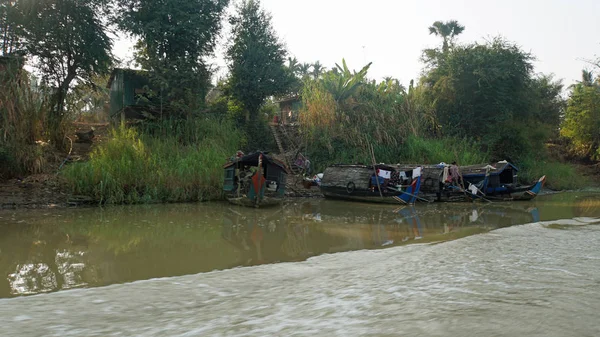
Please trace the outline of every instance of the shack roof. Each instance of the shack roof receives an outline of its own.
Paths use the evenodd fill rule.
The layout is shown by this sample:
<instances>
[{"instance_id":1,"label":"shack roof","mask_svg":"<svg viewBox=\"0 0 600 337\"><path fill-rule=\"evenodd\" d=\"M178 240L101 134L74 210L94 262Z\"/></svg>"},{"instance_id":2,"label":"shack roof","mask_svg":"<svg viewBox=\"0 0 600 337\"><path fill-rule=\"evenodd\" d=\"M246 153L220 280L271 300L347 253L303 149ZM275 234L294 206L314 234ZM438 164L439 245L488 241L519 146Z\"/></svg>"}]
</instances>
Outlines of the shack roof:
<instances>
[{"instance_id":1,"label":"shack roof","mask_svg":"<svg viewBox=\"0 0 600 337\"><path fill-rule=\"evenodd\" d=\"M115 78L117 73L121 71L122 72L126 73L142 75L143 76L148 74L150 72L143 70L132 69L122 68L114 68L112 72L111 73L109 80L107 84L107 88L110 89Z\"/></svg>"},{"instance_id":2,"label":"shack roof","mask_svg":"<svg viewBox=\"0 0 600 337\"><path fill-rule=\"evenodd\" d=\"M282 169L287 173L288 171L284 163L268 155L268 152L259 151L244 156L227 163L224 166L224 168L227 168L237 164L241 165L254 166L254 167L258 166L259 158L262 154L262 162L272 165L276 165Z\"/></svg>"},{"instance_id":3,"label":"shack roof","mask_svg":"<svg viewBox=\"0 0 600 337\"><path fill-rule=\"evenodd\" d=\"M286 97L285 97L275 101L275 103L284 103L298 101L301 99L299 95L294 95Z\"/></svg>"}]
</instances>

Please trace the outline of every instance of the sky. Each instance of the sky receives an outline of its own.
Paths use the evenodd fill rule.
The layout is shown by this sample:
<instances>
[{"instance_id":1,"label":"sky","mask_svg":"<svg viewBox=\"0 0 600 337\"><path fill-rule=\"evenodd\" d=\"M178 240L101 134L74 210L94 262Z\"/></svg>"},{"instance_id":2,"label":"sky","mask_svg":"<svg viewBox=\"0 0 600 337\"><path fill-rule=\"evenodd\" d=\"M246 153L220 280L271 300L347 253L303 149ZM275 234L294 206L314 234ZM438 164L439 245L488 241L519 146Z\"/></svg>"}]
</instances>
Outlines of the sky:
<instances>
[{"instance_id":1,"label":"sky","mask_svg":"<svg viewBox=\"0 0 600 337\"><path fill-rule=\"evenodd\" d=\"M274 28L287 47L290 56L295 56L301 62L320 62L330 69L344 57L350 68L358 70L368 62L373 62L368 77L379 80L388 75L397 78L407 87L411 79L418 79L423 65L420 61L422 49L441 46L441 39L430 34L428 28L435 21L456 20L467 28L458 38L459 43L483 42L497 36L501 36L536 56L535 73L554 74L556 79L563 79L566 86L580 79L582 68L591 68L584 60L600 56L600 0L452 0L420 0L261 0L263 8L272 14ZM124 59L132 57L131 41L120 39L115 42L115 55ZM226 65L222 57L223 46L227 39L223 38L213 61L219 68L216 76L226 75ZM227 27L222 34L227 35Z\"/></svg>"}]
</instances>

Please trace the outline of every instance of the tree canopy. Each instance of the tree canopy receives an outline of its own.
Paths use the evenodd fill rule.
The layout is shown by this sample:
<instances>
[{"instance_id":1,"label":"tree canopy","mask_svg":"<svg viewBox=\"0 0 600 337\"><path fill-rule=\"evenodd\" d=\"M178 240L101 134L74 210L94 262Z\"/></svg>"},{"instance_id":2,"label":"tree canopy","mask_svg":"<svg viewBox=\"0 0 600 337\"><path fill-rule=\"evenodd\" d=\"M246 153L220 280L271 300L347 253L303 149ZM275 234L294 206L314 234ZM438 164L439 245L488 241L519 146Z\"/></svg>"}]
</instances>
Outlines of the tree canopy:
<instances>
[{"instance_id":1,"label":"tree canopy","mask_svg":"<svg viewBox=\"0 0 600 337\"><path fill-rule=\"evenodd\" d=\"M510 157L514 158L527 151L522 147L532 143L528 139L533 130L540 130L540 125L546 125L551 129L557 129L561 106L560 93L562 86L548 78L536 78L533 73L533 55L522 51L519 47L500 38L482 44L478 43L456 46L445 55L444 62L436 63L425 75L422 80L429 89L427 95L429 101L436 112L437 119L441 126L443 134L470 137L481 141L499 157Z\"/></svg>"},{"instance_id":2,"label":"tree canopy","mask_svg":"<svg viewBox=\"0 0 600 337\"><path fill-rule=\"evenodd\" d=\"M135 47L135 59L142 68L149 71L154 84L164 90L173 108L179 110L196 111L204 105L204 98L208 91L212 74L208 58L213 54L221 27L221 17L230 0L117 0L117 20L119 28L139 39Z\"/></svg>"},{"instance_id":3,"label":"tree canopy","mask_svg":"<svg viewBox=\"0 0 600 337\"><path fill-rule=\"evenodd\" d=\"M292 74L286 69L285 64L287 52L283 43L279 40L271 22L271 16L261 8L259 0L248 0L240 3L235 13L229 20L232 27L232 39L226 53L230 71L228 83L232 96L242 104L247 113L247 120L255 117L267 97L287 93L294 80Z\"/></svg>"},{"instance_id":4,"label":"tree canopy","mask_svg":"<svg viewBox=\"0 0 600 337\"><path fill-rule=\"evenodd\" d=\"M55 89L52 99L51 122L50 129L53 133L52 140L59 145L64 141L60 126L63 120L65 100L67 94L74 80L84 81L88 80L95 74L107 72L112 62L112 42L106 32L106 28L100 17L100 8L105 2L101 0L80 1L76 0L22 0L16 2L14 16L15 29L29 55L34 57L35 66L40 70L44 82Z\"/></svg>"},{"instance_id":5,"label":"tree canopy","mask_svg":"<svg viewBox=\"0 0 600 337\"><path fill-rule=\"evenodd\" d=\"M600 160L600 81L598 78L594 79L591 71L582 71L582 81L572 87L572 91L569 98L564 120L561 131L561 135L571 141L573 152L578 155L596 160Z\"/></svg>"},{"instance_id":6,"label":"tree canopy","mask_svg":"<svg viewBox=\"0 0 600 337\"><path fill-rule=\"evenodd\" d=\"M429 28L429 32L434 35L442 37L443 41L442 49L444 53L447 53L449 49L454 43L454 38L459 35L465 30L465 26L461 25L455 20L451 20L446 22L438 21L434 22Z\"/></svg>"}]
</instances>

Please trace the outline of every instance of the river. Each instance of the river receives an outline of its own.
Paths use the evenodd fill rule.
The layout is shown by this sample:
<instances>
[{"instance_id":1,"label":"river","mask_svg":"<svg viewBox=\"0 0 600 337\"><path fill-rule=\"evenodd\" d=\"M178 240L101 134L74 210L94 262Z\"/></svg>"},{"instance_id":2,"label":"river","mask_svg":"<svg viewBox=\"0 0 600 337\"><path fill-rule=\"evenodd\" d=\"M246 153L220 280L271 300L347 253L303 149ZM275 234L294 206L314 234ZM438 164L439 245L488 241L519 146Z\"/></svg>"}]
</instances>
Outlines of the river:
<instances>
[{"instance_id":1,"label":"river","mask_svg":"<svg viewBox=\"0 0 600 337\"><path fill-rule=\"evenodd\" d=\"M600 195L580 192L542 196L531 202L481 204L437 204L400 207L319 200L298 200L280 208L259 210L234 207L224 204L163 205L61 210L0 211L0 324L0 336L600 336Z\"/></svg>"}]
</instances>

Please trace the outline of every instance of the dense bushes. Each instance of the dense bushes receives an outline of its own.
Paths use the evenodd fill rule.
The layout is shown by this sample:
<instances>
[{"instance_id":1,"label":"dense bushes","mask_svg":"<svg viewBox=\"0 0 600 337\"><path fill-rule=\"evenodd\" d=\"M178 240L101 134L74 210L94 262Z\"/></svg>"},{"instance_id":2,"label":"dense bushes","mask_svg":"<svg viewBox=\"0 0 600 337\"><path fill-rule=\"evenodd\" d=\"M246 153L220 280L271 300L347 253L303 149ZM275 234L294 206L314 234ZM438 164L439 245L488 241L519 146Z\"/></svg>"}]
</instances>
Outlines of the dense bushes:
<instances>
[{"instance_id":1,"label":"dense bushes","mask_svg":"<svg viewBox=\"0 0 600 337\"><path fill-rule=\"evenodd\" d=\"M570 142L572 152L577 155L595 160L600 160L600 80L592 81L591 77L576 86L572 90L561 131L561 135L568 139Z\"/></svg>"},{"instance_id":2,"label":"dense bushes","mask_svg":"<svg viewBox=\"0 0 600 337\"><path fill-rule=\"evenodd\" d=\"M66 168L63 174L74 194L90 196L102 204L199 201L221 198L222 193L222 166L225 160L236 151L241 137L239 133L228 123L212 119L199 119L185 122L169 121L144 127L145 133L123 126L114 130L109 141L99 145L92 153L88 162L75 164Z\"/></svg>"}]
</instances>

